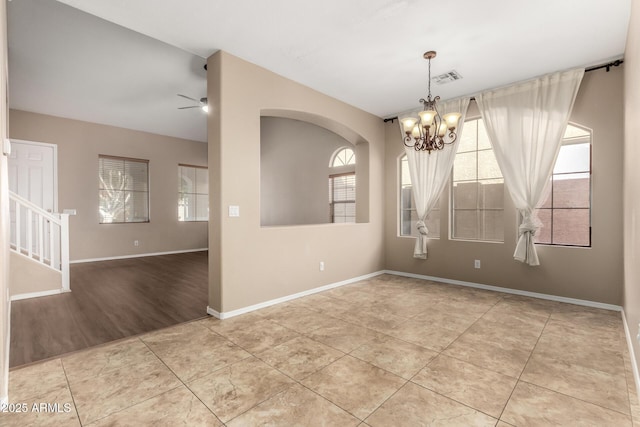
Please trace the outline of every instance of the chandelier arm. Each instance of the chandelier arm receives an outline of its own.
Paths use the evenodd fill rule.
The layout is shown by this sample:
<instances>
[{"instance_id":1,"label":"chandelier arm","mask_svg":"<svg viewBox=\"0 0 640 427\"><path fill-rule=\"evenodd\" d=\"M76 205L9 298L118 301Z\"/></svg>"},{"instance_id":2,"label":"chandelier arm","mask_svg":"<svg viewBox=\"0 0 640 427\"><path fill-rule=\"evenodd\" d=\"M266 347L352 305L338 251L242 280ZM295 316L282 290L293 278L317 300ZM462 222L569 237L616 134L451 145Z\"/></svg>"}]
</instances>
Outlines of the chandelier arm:
<instances>
[{"instance_id":1,"label":"chandelier arm","mask_svg":"<svg viewBox=\"0 0 640 427\"><path fill-rule=\"evenodd\" d=\"M449 137L452 140L448 143L450 144L453 144L457 139L457 134L454 130L450 130Z\"/></svg>"},{"instance_id":2,"label":"chandelier arm","mask_svg":"<svg viewBox=\"0 0 640 427\"><path fill-rule=\"evenodd\" d=\"M403 142L406 147L415 147L415 143L411 143L412 139L411 136L407 135L404 139L403 137Z\"/></svg>"}]
</instances>

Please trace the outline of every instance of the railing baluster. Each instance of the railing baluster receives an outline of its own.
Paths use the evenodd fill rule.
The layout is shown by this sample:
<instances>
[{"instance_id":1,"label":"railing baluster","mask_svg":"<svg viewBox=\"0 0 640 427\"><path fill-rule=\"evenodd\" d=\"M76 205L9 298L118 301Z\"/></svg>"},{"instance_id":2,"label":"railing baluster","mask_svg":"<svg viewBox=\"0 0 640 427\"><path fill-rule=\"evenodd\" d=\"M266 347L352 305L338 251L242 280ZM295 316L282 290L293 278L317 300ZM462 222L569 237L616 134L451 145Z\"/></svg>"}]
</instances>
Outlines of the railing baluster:
<instances>
[{"instance_id":1,"label":"railing baluster","mask_svg":"<svg viewBox=\"0 0 640 427\"><path fill-rule=\"evenodd\" d=\"M33 213L31 209L27 209L27 253L30 258L32 258L33 253L32 248L33 250Z\"/></svg>"},{"instance_id":2,"label":"railing baluster","mask_svg":"<svg viewBox=\"0 0 640 427\"><path fill-rule=\"evenodd\" d=\"M64 291L70 291L69 261L69 214L61 214L60 217L61 222L60 225L60 258L61 262L60 269L62 273L62 286Z\"/></svg>"},{"instance_id":3,"label":"railing baluster","mask_svg":"<svg viewBox=\"0 0 640 427\"><path fill-rule=\"evenodd\" d=\"M55 258L54 254L55 254L53 245L54 243L54 237L55 230L51 221L46 221L49 226L49 234L48 232L49 240L49 264L51 267L58 268L54 262L55 262Z\"/></svg>"},{"instance_id":4,"label":"railing baluster","mask_svg":"<svg viewBox=\"0 0 640 427\"><path fill-rule=\"evenodd\" d=\"M15 222L16 244L16 251L21 252L21 231L22 233L21 224L21 205L16 200L15 202Z\"/></svg>"},{"instance_id":5,"label":"railing baluster","mask_svg":"<svg viewBox=\"0 0 640 427\"><path fill-rule=\"evenodd\" d=\"M39 220L38 221L38 232L39 234L38 239L38 243L39 261L44 264L44 218L42 215L38 215Z\"/></svg>"}]
</instances>

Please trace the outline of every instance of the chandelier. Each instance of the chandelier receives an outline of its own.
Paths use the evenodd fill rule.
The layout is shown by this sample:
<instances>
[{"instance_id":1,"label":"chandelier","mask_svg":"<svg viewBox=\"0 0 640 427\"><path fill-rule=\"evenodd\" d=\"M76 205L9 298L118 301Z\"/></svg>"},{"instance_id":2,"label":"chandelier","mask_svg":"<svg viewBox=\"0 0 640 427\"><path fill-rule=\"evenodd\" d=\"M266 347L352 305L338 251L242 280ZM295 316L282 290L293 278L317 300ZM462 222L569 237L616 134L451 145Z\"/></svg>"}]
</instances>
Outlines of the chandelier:
<instances>
[{"instance_id":1,"label":"chandelier","mask_svg":"<svg viewBox=\"0 0 640 427\"><path fill-rule=\"evenodd\" d=\"M402 126L406 136L404 139L404 145L408 147L412 147L417 151L428 151L430 155L433 150L440 150L444 148L445 144L451 144L456 141L457 137L456 130L461 114L456 112L445 114L442 118L437 109L436 104L440 97L438 96L432 98L431 91L431 61L436 55L436 51L429 51L424 53L423 57L428 60L428 95L426 100L423 98L419 100L423 105L423 111L418 112L419 118L409 117L402 119Z\"/></svg>"}]
</instances>

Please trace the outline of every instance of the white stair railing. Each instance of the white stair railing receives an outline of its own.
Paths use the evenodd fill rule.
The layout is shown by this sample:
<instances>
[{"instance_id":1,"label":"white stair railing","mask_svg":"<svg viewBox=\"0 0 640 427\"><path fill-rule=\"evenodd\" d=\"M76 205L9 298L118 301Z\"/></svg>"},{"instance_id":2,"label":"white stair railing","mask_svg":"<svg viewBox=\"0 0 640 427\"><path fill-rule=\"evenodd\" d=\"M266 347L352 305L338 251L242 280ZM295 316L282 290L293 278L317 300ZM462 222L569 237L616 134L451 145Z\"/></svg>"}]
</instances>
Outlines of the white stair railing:
<instances>
[{"instance_id":1,"label":"white stair railing","mask_svg":"<svg viewBox=\"0 0 640 427\"><path fill-rule=\"evenodd\" d=\"M10 245L12 250L33 260L43 265L58 271L62 274L62 291L70 291L69 276L69 214L51 213L46 211L33 203L10 191L10 210L11 218Z\"/></svg>"}]
</instances>

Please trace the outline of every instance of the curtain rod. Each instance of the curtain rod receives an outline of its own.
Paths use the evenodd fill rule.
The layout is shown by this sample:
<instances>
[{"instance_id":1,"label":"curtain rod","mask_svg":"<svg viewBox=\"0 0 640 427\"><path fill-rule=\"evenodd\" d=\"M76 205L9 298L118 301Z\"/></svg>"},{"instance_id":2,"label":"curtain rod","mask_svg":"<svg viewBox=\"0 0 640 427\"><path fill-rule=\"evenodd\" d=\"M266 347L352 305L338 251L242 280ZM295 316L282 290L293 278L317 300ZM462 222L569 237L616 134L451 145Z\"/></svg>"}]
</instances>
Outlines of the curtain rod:
<instances>
[{"instance_id":1,"label":"curtain rod","mask_svg":"<svg viewBox=\"0 0 640 427\"><path fill-rule=\"evenodd\" d=\"M624 60L620 59L604 64L588 68L585 69L585 73L588 72L599 70L599 69L606 68L606 72L609 72L612 67L616 67L622 65L624 62ZM396 117L391 117L383 119L385 123L389 121L394 122L394 120L398 119L397 115ZM471 97L470 100L475 100L475 97Z\"/></svg>"}]
</instances>

